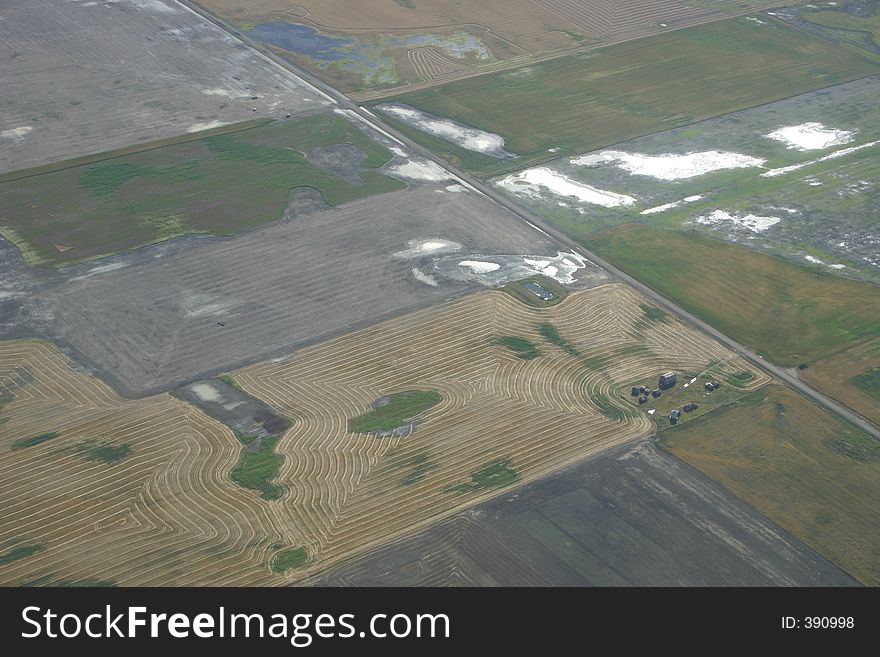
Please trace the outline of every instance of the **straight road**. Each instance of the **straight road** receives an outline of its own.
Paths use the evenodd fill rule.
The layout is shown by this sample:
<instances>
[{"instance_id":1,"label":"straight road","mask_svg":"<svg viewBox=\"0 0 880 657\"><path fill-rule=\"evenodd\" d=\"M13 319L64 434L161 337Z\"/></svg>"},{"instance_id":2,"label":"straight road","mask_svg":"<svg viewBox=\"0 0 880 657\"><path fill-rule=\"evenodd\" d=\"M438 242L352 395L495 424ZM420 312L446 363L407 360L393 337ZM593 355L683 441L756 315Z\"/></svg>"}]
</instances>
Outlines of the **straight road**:
<instances>
[{"instance_id":1,"label":"straight road","mask_svg":"<svg viewBox=\"0 0 880 657\"><path fill-rule=\"evenodd\" d=\"M659 306L721 343L737 354L880 441L880 428L849 408L808 385L786 370L767 361L761 356L710 325L653 289L582 246L552 226L544 222L518 203L465 172L454 167L383 121L375 114L355 103L344 94L295 64L278 56L241 34L237 29L209 13L191 0L177 0L182 4L239 39L256 52L309 83L338 104L339 108L353 111L366 123L381 132L387 133L419 155L439 165L463 182L493 200L536 229L553 237L562 244L582 255L614 276L630 285Z\"/></svg>"}]
</instances>

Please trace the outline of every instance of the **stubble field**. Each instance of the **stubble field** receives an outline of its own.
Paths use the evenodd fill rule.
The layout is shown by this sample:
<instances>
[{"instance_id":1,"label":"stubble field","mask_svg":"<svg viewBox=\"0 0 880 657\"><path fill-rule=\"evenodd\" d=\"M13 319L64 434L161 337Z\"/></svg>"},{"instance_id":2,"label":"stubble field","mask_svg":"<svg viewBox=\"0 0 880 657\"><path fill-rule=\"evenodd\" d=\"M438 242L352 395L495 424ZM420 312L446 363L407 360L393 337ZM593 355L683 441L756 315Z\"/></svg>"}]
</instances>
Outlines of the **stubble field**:
<instances>
[{"instance_id":1,"label":"stubble field","mask_svg":"<svg viewBox=\"0 0 880 657\"><path fill-rule=\"evenodd\" d=\"M114 3L41 0L13 0L4 3L4 20L0 22L0 77L5 82L0 114L0 173L173 136L200 129L256 118L281 118L287 113L310 113L329 106L330 100L305 82L246 48L240 42L172 0L121 0Z\"/></svg>"},{"instance_id":2,"label":"stubble field","mask_svg":"<svg viewBox=\"0 0 880 657\"><path fill-rule=\"evenodd\" d=\"M119 399L106 386L75 370L58 351L34 340L2 343L3 401L0 412L2 445L4 548L17 558L2 568L4 583L58 583L97 580L126 584L267 583L299 580L345 558L484 500L513 485L528 482L598 452L651 433L653 422L627 399L629 382L670 369L701 369L709 358L730 374L751 368L705 337L671 320L646 331L640 297L627 287L615 284L576 293L551 308L529 308L504 292L490 291L382 323L302 350L287 358L258 364L230 373L233 382L293 422L273 447L283 461L271 483L284 492L272 502L236 485L230 477L244 448L231 431L194 408L165 395L130 402ZM349 423L387 395L410 390L435 391L441 400L415 418L409 430L391 435L356 433ZM538 354L527 358L510 344L512 336L532 342ZM769 379L753 369L749 389L762 387Z\"/></svg>"}]
</instances>

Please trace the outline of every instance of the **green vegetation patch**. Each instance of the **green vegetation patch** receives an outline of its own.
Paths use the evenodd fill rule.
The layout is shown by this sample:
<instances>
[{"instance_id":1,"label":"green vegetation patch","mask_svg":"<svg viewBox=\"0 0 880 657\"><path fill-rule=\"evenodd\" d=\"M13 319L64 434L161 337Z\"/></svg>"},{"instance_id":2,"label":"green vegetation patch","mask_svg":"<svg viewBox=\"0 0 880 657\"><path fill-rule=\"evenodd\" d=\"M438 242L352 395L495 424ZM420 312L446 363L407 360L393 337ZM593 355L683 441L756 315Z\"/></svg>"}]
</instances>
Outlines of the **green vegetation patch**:
<instances>
[{"instance_id":1,"label":"green vegetation patch","mask_svg":"<svg viewBox=\"0 0 880 657\"><path fill-rule=\"evenodd\" d=\"M664 310L648 304L640 303L639 305L642 312L643 319L652 323L667 321L668 315Z\"/></svg>"},{"instance_id":2,"label":"green vegetation patch","mask_svg":"<svg viewBox=\"0 0 880 657\"><path fill-rule=\"evenodd\" d=\"M57 432L49 432L34 436L15 440L12 445L13 449L20 449L34 446L56 438L60 434Z\"/></svg>"},{"instance_id":3,"label":"green vegetation patch","mask_svg":"<svg viewBox=\"0 0 880 657\"><path fill-rule=\"evenodd\" d=\"M529 340L525 338L514 336L502 336L492 341L492 344L506 347L515 353L516 357L523 360L530 360L540 355L540 352L535 344Z\"/></svg>"},{"instance_id":4,"label":"green vegetation patch","mask_svg":"<svg viewBox=\"0 0 880 657\"><path fill-rule=\"evenodd\" d=\"M618 422L626 420L632 416L632 411L618 407L606 394L599 393L590 397L590 401L598 408L601 414L610 420Z\"/></svg>"},{"instance_id":5,"label":"green vegetation patch","mask_svg":"<svg viewBox=\"0 0 880 657\"><path fill-rule=\"evenodd\" d=\"M865 372L850 379L850 382L862 391L879 400L880 400L880 368L872 368Z\"/></svg>"},{"instance_id":6,"label":"green vegetation patch","mask_svg":"<svg viewBox=\"0 0 880 657\"><path fill-rule=\"evenodd\" d=\"M222 374L216 377L216 378L223 383L231 387L236 389L241 390L240 386L237 383L233 377L227 374Z\"/></svg>"},{"instance_id":7,"label":"green vegetation patch","mask_svg":"<svg viewBox=\"0 0 880 657\"><path fill-rule=\"evenodd\" d=\"M732 385L740 387L745 385L754 379L754 375L748 371L740 371L728 377L728 380Z\"/></svg>"},{"instance_id":8,"label":"green vegetation patch","mask_svg":"<svg viewBox=\"0 0 880 657\"><path fill-rule=\"evenodd\" d=\"M333 205L406 187L405 183L376 171L393 155L345 119L328 112L311 117L256 124L234 132L209 132L200 138L141 145L140 150L114 151L100 158L74 160L62 165L0 176L0 207L4 207L2 233L11 237L31 264L49 263L57 265L86 260L187 234L204 233L230 236L282 218L294 188L317 189L328 204ZM313 148L351 144L367 154L358 171L359 181L340 177L308 162L306 156Z\"/></svg>"},{"instance_id":9,"label":"green vegetation patch","mask_svg":"<svg viewBox=\"0 0 880 657\"><path fill-rule=\"evenodd\" d=\"M391 431L404 425L441 401L442 397L438 391L429 391L411 390L393 394L379 401L371 411L355 418L349 420L349 431L357 433L369 433Z\"/></svg>"},{"instance_id":10,"label":"green vegetation patch","mask_svg":"<svg viewBox=\"0 0 880 657\"><path fill-rule=\"evenodd\" d=\"M814 270L748 249L702 236L638 225L629 225L583 240L586 246L723 332L754 349L773 362L788 367L815 360L863 339L880 335L880 287L828 274L817 277Z\"/></svg>"},{"instance_id":11,"label":"green vegetation patch","mask_svg":"<svg viewBox=\"0 0 880 657\"><path fill-rule=\"evenodd\" d=\"M471 475L471 482L450 486L446 490L452 492L471 492L507 486L515 482L519 477L512 464L512 460L502 458L494 461Z\"/></svg>"},{"instance_id":12,"label":"green vegetation patch","mask_svg":"<svg viewBox=\"0 0 880 657\"><path fill-rule=\"evenodd\" d=\"M7 565L18 560L25 558L43 550L44 548L43 544L31 544L13 548L0 555L0 566Z\"/></svg>"},{"instance_id":13,"label":"green vegetation patch","mask_svg":"<svg viewBox=\"0 0 880 657\"><path fill-rule=\"evenodd\" d=\"M581 355L577 348L560 335L557 328L552 323L544 323L538 326L538 333L547 341L561 348L571 355L576 356Z\"/></svg>"},{"instance_id":14,"label":"green vegetation patch","mask_svg":"<svg viewBox=\"0 0 880 657\"><path fill-rule=\"evenodd\" d=\"M257 491L265 500L275 500L281 498L285 489L281 486L270 483L278 474L280 468L284 461L284 457L273 450L279 441L279 437L261 437L258 449L252 451L249 447L243 450L238 462L229 475L231 479L244 488ZM238 436L242 442L253 442L253 438Z\"/></svg>"},{"instance_id":15,"label":"green vegetation patch","mask_svg":"<svg viewBox=\"0 0 880 657\"><path fill-rule=\"evenodd\" d=\"M271 564L272 570L277 573L283 573L289 570L299 568L306 564L309 559L309 554L307 548L303 546L295 548L285 549L278 552L272 557Z\"/></svg>"},{"instance_id":16,"label":"green vegetation patch","mask_svg":"<svg viewBox=\"0 0 880 657\"><path fill-rule=\"evenodd\" d=\"M87 444L80 446L79 453L88 460L110 464L116 463L129 456L132 452L131 446L127 444L120 444L116 445L108 443L94 445L92 444Z\"/></svg>"},{"instance_id":17,"label":"green vegetation patch","mask_svg":"<svg viewBox=\"0 0 880 657\"><path fill-rule=\"evenodd\" d=\"M413 469L400 481L405 486L413 484L421 480L431 471L437 469L439 465L431 461L427 452L422 452L412 457L406 464Z\"/></svg>"},{"instance_id":18,"label":"green vegetation patch","mask_svg":"<svg viewBox=\"0 0 880 657\"><path fill-rule=\"evenodd\" d=\"M760 24L739 17L609 46L583 54L533 63L521 69L478 76L396 96L390 102L400 102L501 135L507 148L521 156L520 160L504 161L468 151L393 121L395 125L430 148L478 174L488 176L562 155L583 153L637 137L880 72L877 64L850 50L768 17ZM560 153L547 152L552 148L562 148Z\"/></svg>"}]
</instances>

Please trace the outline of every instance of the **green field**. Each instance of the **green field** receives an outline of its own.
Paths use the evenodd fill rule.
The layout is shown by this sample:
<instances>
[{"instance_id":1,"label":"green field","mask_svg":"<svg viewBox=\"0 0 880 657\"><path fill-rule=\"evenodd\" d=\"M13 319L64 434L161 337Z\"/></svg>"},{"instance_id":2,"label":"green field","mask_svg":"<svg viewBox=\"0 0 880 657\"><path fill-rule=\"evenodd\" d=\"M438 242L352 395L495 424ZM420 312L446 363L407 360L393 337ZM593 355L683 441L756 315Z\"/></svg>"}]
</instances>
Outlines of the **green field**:
<instances>
[{"instance_id":1,"label":"green field","mask_svg":"<svg viewBox=\"0 0 880 657\"><path fill-rule=\"evenodd\" d=\"M789 263L781 259L699 235L638 225L630 225L583 239L584 244L624 270L733 338L745 344L775 363L790 367L822 357L864 338L880 335L880 287L847 279L822 271Z\"/></svg>"},{"instance_id":2,"label":"green field","mask_svg":"<svg viewBox=\"0 0 880 657\"><path fill-rule=\"evenodd\" d=\"M782 386L772 385L748 397L752 403L728 407L679 427L667 429L661 435L661 446L715 479L811 547L866 584L875 586L880 584L880 508L875 502L880 484L880 443L860 431L813 406L805 398Z\"/></svg>"},{"instance_id":3,"label":"green field","mask_svg":"<svg viewBox=\"0 0 880 657\"><path fill-rule=\"evenodd\" d=\"M254 125L241 130L187 140L143 146L139 152L110 153L107 160L91 159L0 176L0 207L4 207L0 233L17 245L31 264L63 264L86 260L191 233L232 235L282 218L293 188L314 188L332 205L404 187L405 183L374 171L390 159L392 154L344 119L330 113L301 119ZM363 151L366 159L354 170L360 180L337 175L307 162L306 155L317 147L351 143Z\"/></svg>"},{"instance_id":4,"label":"green field","mask_svg":"<svg viewBox=\"0 0 880 657\"><path fill-rule=\"evenodd\" d=\"M258 491L264 499L271 500L279 499L284 494L284 488L270 482L276 476L285 458L273 451L279 439L279 436L268 436L261 438L259 448L255 451L245 449L242 453L239 461L230 474L231 479L244 488ZM249 440L240 438L244 443Z\"/></svg>"},{"instance_id":5,"label":"green field","mask_svg":"<svg viewBox=\"0 0 880 657\"><path fill-rule=\"evenodd\" d=\"M422 391L414 390L393 394L383 400L383 404L378 406L370 411L349 421L349 430L356 433L368 433L388 431L392 431L404 425L441 401L441 394L435 391Z\"/></svg>"},{"instance_id":6,"label":"green field","mask_svg":"<svg viewBox=\"0 0 880 657\"><path fill-rule=\"evenodd\" d=\"M852 383L860 388L875 398L880 402L880 368L873 368L851 379Z\"/></svg>"},{"instance_id":7,"label":"green field","mask_svg":"<svg viewBox=\"0 0 880 657\"><path fill-rule=\"evenodd\" d=\"M830 29L834 37L844 42L863 49L876 55L880 53L880 11L876 8L872 15L863 17L850 14L840 10L816 11L806 11L801 13L800 17L810 23Z\"/></svg>"},{"instance_id":8,"label":"green field","mask_svg":"<svg viewBox=\"0 0 880 657\"><path fill-rule=\"evenodd\" d=\"M383 100L404 103L438 115L449 117L505 137L506 148L520 155L521 159L504 161L467 151L392 121L398 127L450 161L485 176L567 154L579 154L649 133L683 125L879 72L879 65L846 49L767 17L764 25L738 18L704 25L615 45L581 55L552 60L513 71L471 78Z\"/></svg>"}]
</instances>

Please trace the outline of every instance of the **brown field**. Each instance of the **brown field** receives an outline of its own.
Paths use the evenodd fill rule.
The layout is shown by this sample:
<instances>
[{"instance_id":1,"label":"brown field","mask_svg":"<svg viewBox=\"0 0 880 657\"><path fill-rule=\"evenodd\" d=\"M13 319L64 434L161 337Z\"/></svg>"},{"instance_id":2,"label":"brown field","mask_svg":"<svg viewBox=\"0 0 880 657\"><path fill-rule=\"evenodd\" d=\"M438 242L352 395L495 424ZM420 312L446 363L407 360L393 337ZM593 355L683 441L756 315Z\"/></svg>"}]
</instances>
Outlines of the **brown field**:
<instances>
[{"instance_id":1,"label":"brown field","mask_svg":"<svg viewBox=\"0 0 880 657\"><path fill-rule=\"evenodd\" d=\"M802 396L780 385L770 385L734 405L684 426L668 429L661 434L662 446L719 482L773 521L866 585L877 586L880 582L880 509L877 504L877 492L880 481L880 442L818 408Z\"/></svg>"},{"instance_id":2,"label":"brown field","mask_svg":"<svg viewBox=\"0 0 880 657\"><path fill-rule=\"evenodd\" d=\"M0 583L9 584L104 580L127 585L264 584L297 581L339 561L494 496L501 489L471 485L473 474L501 459L515 473L505 484L526 483L603 450L652 433L651 419L622 398L621 388L666 369L697 370L712 360L723 374L752 370L751 390L763 386L768 378L702 335L670 319L645 327L641 297L626 286L615 284L575 293L551 308L529 308L503 292L488 291L396 319L302 350L282 361L260 363L231 373L237 384L294 421L275 449L285 459L274 482L286 489L283 498L269 502L228 479L242 448L230 431L193 408L164 394L132 402L120 399L106 385L72 369L64 356L46 343L27 341L0 343L0 380L7 391L0 416L0 554L35 544L43 549L1 567ZM392 392L415 389L439 391L444 399L426 413L411 436L387 438L349 432L348 420L366 412L373 401ZM272 572L269 563L278 549L306 547L311 562L282 576ZM531 339L541 354L527 361L492 340L505 335ZM88 460L89 448L105 443L130 446L131 454L113 463ZM579 358L540 337L538 325L551 322ZM60 435L37 445L15 448L14 442L50 432Z\"/></svg>"},{"instance_id":3,"label":"brown field","mask_svg":"<svg viewBox=\"0 0 880 657\"><path fill-rule=\"evenodd\" d=\"M393 52L400 83L444 82L479 70L490 69L507 60L523 65L533 58L595 45L627 40L771 6L776 3L757 0L743 2L713 1L695 3L684 0L507 0L412 2L408 0L362 0L357 3L357 15L353 18L350 3L340 0L253 0L198 0L199 5L239 27L267 22L284 21L310 25L326 33L351 35L366 40L373 40L385 34L431 34L446 35L462 31L478 36L496 58L491 62L466 65L446 57L436 48L418 48ZM348 91L360 89L360 84L331 69L310 67L313 72Z\"/></svg>"},{"instance_id":4,"label":"brown field","mask_svg":"<svg viewBox=\"0 0 880 657\"><path fill-rule=\"evenodd\" d=\"M880 339L866 341L823 359L811 363L808 369L798 372L799 377L810 385L821 390L826 394L836 399L875 423L880 424L880 402L877 397L854 384L851 379L860 375L871 369L880 367Z\"/></svg>"}]
</instances>

